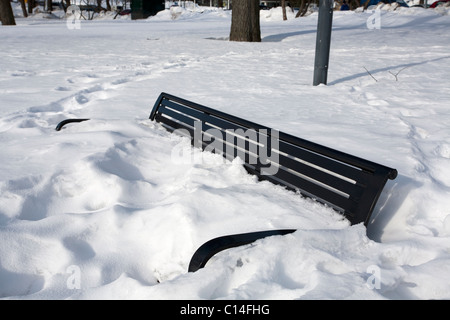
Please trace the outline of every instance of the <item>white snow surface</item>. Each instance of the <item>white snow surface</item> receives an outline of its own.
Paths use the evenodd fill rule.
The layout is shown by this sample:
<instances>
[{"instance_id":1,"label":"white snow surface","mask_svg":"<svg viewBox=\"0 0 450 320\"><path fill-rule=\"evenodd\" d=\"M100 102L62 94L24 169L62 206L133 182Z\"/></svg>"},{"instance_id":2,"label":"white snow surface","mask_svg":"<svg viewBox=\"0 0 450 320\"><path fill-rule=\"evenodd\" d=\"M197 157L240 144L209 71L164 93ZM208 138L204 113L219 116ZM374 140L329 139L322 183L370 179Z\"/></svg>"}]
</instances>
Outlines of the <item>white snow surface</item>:
<instances>
[{"instance_id":1,"label":"white snow surface","mask_svg":"<svg viewBox=\"0 0 450 320\"><path fill-rule=\"evenodd\" d=\"M449 8L380 10L380 29L368 28L367 21L375 12L334 12L328 85L312 86L318 13L295 19L292 13L284 22L279 10L261 11L262 43L228 42L232 12L207 8L194 11L165 11L145 20L130 20L129 16L102 15L91 21L81 20L79 29L68 28L67 19L55 14L51 20L38 13L26 18L20 16L20 7L15 7L17 27L0 27L0 298L10 299L450 299L450 93L450 23ZM361 224L353 226L330 208L247 174L238 160L226 163L222 157L191 148L187 139L168 133L162 126L147 119L159 93L166 92L399 170L398 178L386 184L367 228ZM194 250L208 240L222 235L280 228L298 228L294 234L266 238L249 245L223 251L196 273L186 272ZM67 125L62 131L55 131L56 123L67 118L91 118L85 122ZM175 162L172 153L181 147L197 161Z\"/></svg>"}]
</instances>

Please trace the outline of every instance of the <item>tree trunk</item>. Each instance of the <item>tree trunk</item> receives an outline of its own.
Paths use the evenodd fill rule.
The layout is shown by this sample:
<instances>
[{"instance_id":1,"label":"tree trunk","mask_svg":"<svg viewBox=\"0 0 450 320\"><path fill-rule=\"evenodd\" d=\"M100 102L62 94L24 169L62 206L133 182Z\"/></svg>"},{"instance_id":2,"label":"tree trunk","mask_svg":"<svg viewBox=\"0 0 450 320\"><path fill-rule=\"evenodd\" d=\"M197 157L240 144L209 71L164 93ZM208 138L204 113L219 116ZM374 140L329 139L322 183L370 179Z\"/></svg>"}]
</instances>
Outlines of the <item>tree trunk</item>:
<instances>
[{"instance_id":1,"label":"tree trunk","mask_svg":"<svg viewBox=\"0 0 450 320\"><path fill-rule=\"evenodd\" d=\"M1 20L3 26L8 25L16 25L15 20L12 9L10 0L0 0L0 22Z\"/></svg>"},{"instance_id":2,"label":"tree trunk","mask_svg":"<svg viewBox=\"0 0 450 320\"><path fill-rule=\"evenodd\" d=\"M26 10L25 0L19 0L21 5L22 11L23 14L25 18L28 17L27 8Z\"/></svg>"},{"instance_id":3,"label":"tree trunk","mask_svg":"<svg viewBox=\"0 0 450 320\"><path fill-rule=\"evenodd\" d=\"M61 2L63 9L65 13L67 12L67 8L71 6L71 1L69 0L62 0Z\"/></svg>"},{"instance_id":4,"label":"tree trunk","mask_svg":"<svg viewBox=\"0 0 450 320\"><path fill-rule=\"evenodd\" d=\"M52 0L45 0L45 6L44 11L49 12L53 11Z\"/></svg>"},{"instance_id":5,"label":"tree trunk","mask_svg":"<svg viewBox=\"0 0 450 320\"><path fill-rule=\"evenodd\" d=\"M296 18L301 17L303 17L308 11L310 3L311 5L311 0L302 0L301 3L299 10L297 13Z\"/></svg>"},{"instance_id":6,"label":"tree trunk","mask_svg":"<svg viewBox=\"0 0 450 320\"><path fill-rule=\"evenodd\" d=\"M260 19L259 4L259 0L234 0L232 10L232 19L230 35L230 41L260 42L261 42Z\"/></svg>"},{"instance_id":7,"label":"tree trunk","mask_svg":"<svg viewBox=\"0 0 450 320\"><path fill-rule=\"evenodd\" d=\"M28 13L31 14L33 13L34 4L34 0L28 0L27 5L28 3Z\"/></svg>"},{"instance_id":8,"label":"tree trunk","mask_svg":"<svg viewBox=\"0 0 450 320\"><path fill-rule=\"evenodd\" d=\"M287 20L286 5L286 0L283 0L281 1L282 7L283 20L285 21Z\"/></svg>"},{"instance_id":9,"label":"tree trunk","mask_svg":"<svg viewBox=\"0 0 450 320\"><path fill-rule=\"evenodd\" d=\"M298 12L297 13L295 17L296 18L300 17L303 11L303 9L305 5L305 0L301 0L301 1Z\"/></svg>"},{"instance_id":10,"label":"tree trunk","mask_svg":"<svg viewBox=\"0 0 450 320\"><path fill-rule=\"evenodd\" d=\"M360 7L360 1L358 0L350 0L349 3L350 10L353 10L359 7Z\"/></svg>"}]
</instances>

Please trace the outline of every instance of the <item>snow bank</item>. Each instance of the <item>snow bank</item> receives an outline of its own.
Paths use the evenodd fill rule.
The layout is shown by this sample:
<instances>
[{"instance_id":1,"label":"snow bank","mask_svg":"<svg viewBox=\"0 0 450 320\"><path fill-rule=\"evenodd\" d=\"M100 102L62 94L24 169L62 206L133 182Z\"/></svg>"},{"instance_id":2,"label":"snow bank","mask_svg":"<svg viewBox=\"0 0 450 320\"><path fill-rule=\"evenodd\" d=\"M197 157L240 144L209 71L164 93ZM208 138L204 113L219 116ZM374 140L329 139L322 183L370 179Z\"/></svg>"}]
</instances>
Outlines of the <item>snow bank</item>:
<instances>
[{"instance_id":1,"label":"snow bank","mask_svg":"<svg viewBox=\"0 0 450 320\"><path fill-rule=\"evenodd\" d=\"M272 8L269 10L260 10L260 17L262 21L282 21L283 19L283 15L282 8L280 7L274 7L276 8ZM294 19L296 12L292 11L290 7L286 7L286 15L288 19Z\"/></svg>"},{"instance_id":2,"label":"snow bank","mask_svg":"<svg viewBox=\"0 0 450 320\"><path fill-rule=\"evenodd\" d=\"M312 86L317 13L301 19L278 20L278 10L270 11L271 18L262 19L262 43L237 43L219 40L229 35L230 17L226 11L211 11L172 19L166 11L144 21L110 20L82 21L79 29L69 29L63 19L17 18L17 26L1 29L0 120L0 298L11 299L449 299L450 233L450 140L448 104L449 96L445 80L449 78L449 17L433 10L380 11L380 29L366 27L372 12L335 12L328 86ZM367 229L361 225L352 226L333 210L247 174L238 161L226 162L220 157L192 149L186 139L172 135L147 118L154 102L163 91L398 169L399 177L386 185ZM188 275L187 266L194 251L207 240L220 235L275 228L297 228L298 232L282 237L272 237L218 254L200 271ZM68 125L60 133L53 130L60 120L84 116L92 120ZM175 152L185 152L192 161L174 162Z\"/></svg>"}]
</instances>

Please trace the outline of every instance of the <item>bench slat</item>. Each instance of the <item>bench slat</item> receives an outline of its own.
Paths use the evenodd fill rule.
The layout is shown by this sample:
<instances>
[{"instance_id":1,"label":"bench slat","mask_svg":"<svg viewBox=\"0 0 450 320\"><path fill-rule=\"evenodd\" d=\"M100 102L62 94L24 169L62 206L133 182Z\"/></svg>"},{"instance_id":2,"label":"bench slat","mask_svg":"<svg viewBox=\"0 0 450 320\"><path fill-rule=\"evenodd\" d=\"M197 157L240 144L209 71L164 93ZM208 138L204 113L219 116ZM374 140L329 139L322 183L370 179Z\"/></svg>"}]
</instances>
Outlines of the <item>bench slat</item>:
<instances>
[{"instance_id":1,"label":"bench slat","mask_svg":"<svg viewBox=\"0 0 450 320\"><path fill-rule=\"evenodd\" d=\"M271 130L271 128L260 125L234 116L199 104L193 102L167 93L162 92L158 98L150 115L149 119L154 119L154 115L157 111L160 106L164 104L166 100L174 101L178 103L188 107L199 111L204 113L208 115L214 115L214 117L221 118L239 125L245 128L255 128L262 129Z\"/></svg>"},{"instance_id":2,"label":"bench slat","mask_svg":"<svg viewBox=\"0 0 450 320\"><path fill-rule=\"evenodd\" d=\"M163 110L167 109L166 107L176 110L191 116L200 120L204 119L207 115L206 114L191 108L189 108L175 102L165 99L164 98L161 102L160 112L163 112Z\"/></svg>"},{"instance_id":3,"label":"bench slat","mask_svg":"<svg viewBox=\"0 0 450 320\"><path fill-rule=\"evenodd\" d=\"M159 114L155 115L155 120L162 123L168 131L172 132L173 131L177 129L183 129L188 130L188 131L192 138L194 135L194 129L180 122L177 122L173 120L163 116Z\"/></svg>"},{"instance_id":4,"label":"bench slat","mask_svg":"<svg viewBox=\"0 0 450 320\"><path fill-rule=\"evenodd\" d=\"M326 203L339 211L346 213L353 212L356 208L357 203L353 199L344 197L344 196L319 185L280 168L274 175L261 176L262 179L271 181L277 184L284 184L290 189L298 191L304 195Z\"/></svg>"},{"instance_id":5,"label":"bench slat","mask_svg":"<svg viewBox=\"0 0 450 320\"><path fill-rule=\"evenodd\" d=\"M209 124L209 128L216 128L231 130L235 132L235 134L239 135L239 129L243 131L242 136L245 134L248 129L253 129L255 133L260 134L264 134L259 131L256 131L260 128L251 128L245 127L234 122L228 121L212 115L203 113L191 108L188 108L184 106L169 100L163 99L161 107L163 112L168 109L165 107L168 107L195 118L199 121Z\"/></svg>"},{"instance_id":6,"label":"bench slat","mask_svg":"<svg viewBox=\"0 0 450 320\"><path fill-rule=\"evenodd\" d=\"M281 166L289 168L312 179L324 184L328 185L333 188L338 190L354 198L360 198L360 197L364 190L364 188L362 185L350 182L331 174L315 168L311 166L307 165L283 155L279 155L279 163Z\"/></svg>"},{"instance_id":7,"label":"bench slat","mask_svg":"<svg viewBox=\"0 0 450 320\"><path fill-rule=\"evenodd\" d=\"M193 128L195 128L194 127L196 120L187 116L183 115L185 114L178 113L170 109L163 107L162 106L160 115L166 117L168 116L172 118L180 121L188 125Z\"/></svg>"},{"instance_id":8,"label":"bench slat","mask_svg":"<svg viewBox=\"0 0 450 320\"><path fill-rule=\"evenodd\" d=\"M284 141L280 141L279 146L280 151L284 153L288 154L293 157L298 158L332 172L339 172L339 174L346 177L351 180L352 180L365 185L368 177L361 169L336 160L332 159L328 157L308 150L291 144Z\"/></svg>"}]
</instances>

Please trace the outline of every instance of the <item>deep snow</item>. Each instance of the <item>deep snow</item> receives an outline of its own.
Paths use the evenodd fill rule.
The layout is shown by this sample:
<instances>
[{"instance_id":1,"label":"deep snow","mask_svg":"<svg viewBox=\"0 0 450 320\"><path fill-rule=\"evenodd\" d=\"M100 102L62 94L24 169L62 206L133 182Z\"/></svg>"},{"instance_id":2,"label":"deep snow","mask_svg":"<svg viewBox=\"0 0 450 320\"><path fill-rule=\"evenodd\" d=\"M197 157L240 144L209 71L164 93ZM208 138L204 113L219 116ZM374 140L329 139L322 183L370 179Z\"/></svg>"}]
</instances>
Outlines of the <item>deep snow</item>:
<instances>
[{"instance_id":1,"label":"deep snow","mask_svg":"<svg viewBox=\"0 0 450 320\"><path fill-rule=\"evenodd\" d=\"M180 10L178 15L168 10L146 20L131 21L128 17L101 16L91 21L80 20L79 30L68 27L66 19L45 19L40 12L28 18L20 18L20 8L15 7L17 27L0 27L0 161L0 298L9 299L450 299L450 121L448 80L450 76L450 9L404 8L374 12L334 12L329 84L312 87L317 13L283 22L279 10L263 11L261 15L262 43L229 43L230 12L207 8L194 12ZM399 177L387 183L368 226L351 226L331 209L248 175L238 161L224 162L221 157L191 149L186 139L170 134L148 118L155 99L163 91L398 169ZM203 270L188 275L187 268L192 253L205 241L224 234L264 230L273 228L298 228L294 234L263 239L253 245L228 250L214 257ZM59 132L54 131L57 122L70 117L87 117L93 120L69 125ZM198 161L174 163L172 152L182 147ZM368 28L369 17L379 17L379 28Z\"/></svg>"}]
</instances>

